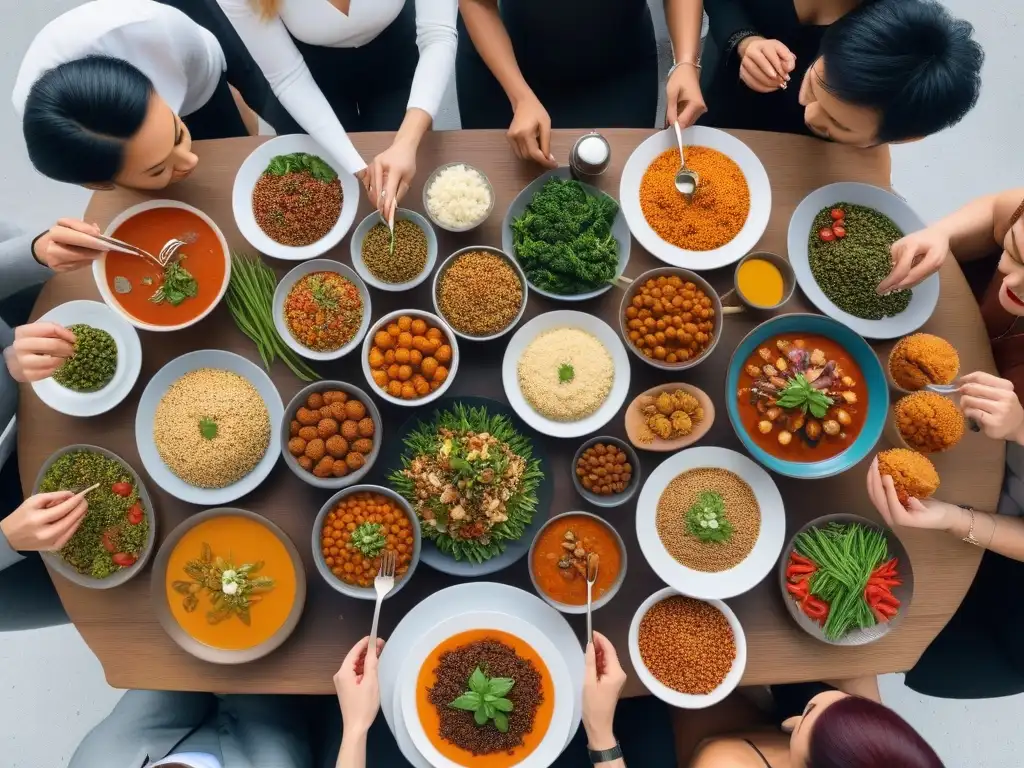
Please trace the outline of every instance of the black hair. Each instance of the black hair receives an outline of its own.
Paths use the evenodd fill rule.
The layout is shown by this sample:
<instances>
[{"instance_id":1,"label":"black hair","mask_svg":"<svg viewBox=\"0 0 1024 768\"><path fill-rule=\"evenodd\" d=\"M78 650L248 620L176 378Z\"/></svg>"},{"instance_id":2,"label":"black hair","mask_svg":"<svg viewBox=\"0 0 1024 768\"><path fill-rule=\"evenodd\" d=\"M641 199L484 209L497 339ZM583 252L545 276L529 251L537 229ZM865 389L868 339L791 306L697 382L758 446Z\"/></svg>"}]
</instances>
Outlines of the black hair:
<instances>
[{"instance_id":1,"label":"black hair","mask_svg":"<svg viewBox=\"0 0 1024 768\"><path fill-rule=\"evenodd\" d=\"M94 184L111 182L122 168L125 142L136 134L144 122L153 88L151 80L132 64L120 59L102 56L89 56L64 63L43 73L33 85L27 98L23 120L23 130L30 159L37 170L52 179L75 184Z\"/></svg>"},{"instance_id":2,"label":"black hair","mask_svg":"<svg viewBox=\"0 0 1024 768\"><path fill-rule=\"evenodd\" d=\"M979 95L984 51L972 37L974 29L968 21L955 18L936 0L879 0L866 3L832 24L824 34L820 50L825 69L822 87L842 101L877 110L881 117L877 140L883 143L924 137L956 124L975 106Z\"/></svg>"}]
</instances>

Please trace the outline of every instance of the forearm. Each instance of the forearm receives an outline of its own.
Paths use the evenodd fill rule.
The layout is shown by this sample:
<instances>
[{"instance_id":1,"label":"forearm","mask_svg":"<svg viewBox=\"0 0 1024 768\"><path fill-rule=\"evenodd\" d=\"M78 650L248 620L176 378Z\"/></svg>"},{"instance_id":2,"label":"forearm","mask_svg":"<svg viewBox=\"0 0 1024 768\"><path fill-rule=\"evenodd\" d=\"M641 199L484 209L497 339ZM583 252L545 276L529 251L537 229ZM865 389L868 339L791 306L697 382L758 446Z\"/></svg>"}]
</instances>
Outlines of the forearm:
<instances>
[{"instance_id":1,"label":"forearm","mask_svg":"<svg viewBox=\"0 0 1024 768\"><path fill-rule=\"evenodd\" d=\"M465 25L474 46L484 62L502 87L513 108L523 99L533 94L518 65L512 44L499 13L497 0L460 0L459 5Z\"/></svg>"},{"instance_id":2,"label":"forearm","mask_svg":"<svg viewBox=\"0 0 1024 768\"><path fill-rule=\"evenodd\" d=\"M758 30L747 12L743 0L705 0L704 4L709 18L709 29L711 37L725 55L731 53L728 47L730 43L734 46L738 41L731 39L743 32L754 33Z\"/></svg>"},{"instance_id":3,"label":"forearm","mask_svg":"<svg viewBox=\"0 0 1024 768\"><path fill-rule=\"evenodd\" d=\"M830 685L835 688L845 693L875 701L881 703L881 698L878 683L877 676L864 677L823 681L826 685Z\"/></svg>"},{"instance_id":4,"label":"forearm","mask_svg":"<svg viewBox=\"0 0 1024 768\"><path fill-rule=\"evenodd\" d=\"M417 149L422 138L429 129L432 122L431 116L423 110L418 108L410 108L407 112L400 127L395 136L394 143L409 143Z\"/></svg>"},{"instance_id":5,"label":"forearm","mask_svg":"<svg viewBox=\"0 0 1024 768\"><path fill-rule=\"evenodd\" d=\"M355 734L345 730L343 736L337 764L337 768L365 768L366 762L367 733L365 731Z\"/></svg>"},{"instance_id":6,"label":"forearm","mask_svg":"<svg viewBox=\"0 0 1024 768\"><path fill-rule=\"evenodd\" d=\"M994 242L994 234L996 205L999 195L989 195L975 200L932 225L932 229L941 233L950 240L950 249L959 261L968 261L982 257L992 251Z\"/></svg>"},{"instance_id":7,"label":"forearm","mask_svg":"<svg viewBox=\"0 0 1024 768\"><path fill-rule=\"evenodd\" d=\"M0 274L3 278L0 282L0 300L27 287L45 282L53 273L48 267L36 258L33 248L35 241L40 235L26 235L18 233L12 228L2 227L0 231Z\"/></svg>"},{"instance_id":8,"label":"forearm","mask_svg":"<svg viewBox=\"0 0 1024 768\"><path fill-rule=\"evenodd\" d=\"M978 540L984 548L1018 561L1024 561L1024 519L1002 515L996 515L975 510L973 514L974 518L974 538ZM961 508L961 512L948 532L958 538L967 538L971 524L971 511Z\"/></svg>"},{"instance_id":9,"label":"forearm","mask_svg":"<svg viewBox=\"0 0 1024 768\"><path fill-rule=\"evenodd\" d=\"M664 0L664 9L675 62L698 62L700 57L700 36L703 14L703 5L702 0Z\"/></svg>"}]
</instances>

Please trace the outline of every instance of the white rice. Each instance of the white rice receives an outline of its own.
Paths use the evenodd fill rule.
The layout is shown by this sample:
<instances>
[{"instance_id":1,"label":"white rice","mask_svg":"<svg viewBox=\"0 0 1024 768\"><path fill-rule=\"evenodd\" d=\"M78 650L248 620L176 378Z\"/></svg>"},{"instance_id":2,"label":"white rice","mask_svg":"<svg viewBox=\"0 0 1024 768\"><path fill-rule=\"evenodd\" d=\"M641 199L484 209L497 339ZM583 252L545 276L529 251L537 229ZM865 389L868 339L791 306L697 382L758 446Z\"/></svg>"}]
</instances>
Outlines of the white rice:
<instances>
[{"instance_id":1,"label":"white rice","mask_svg":"<svg viewBox=\"0 0 1024 768\"><path fill-rule=\"evenodd\" d=\"M541 415L554 421L565 422L578 421L595 413L607 399L614 381L614 363L608 351L596 337L582 330L573 328L555 328L538 335L525 349L518 362L517 372L520 389L527 402ZM562 382L559 372L563 365L571 365L573 373L571 381Z\"/></svg>"},{"instance_id":2,"label":"white rice","mask_svg":"<svg viewBox=\"0 0 1024 768\"><path fill-rule=\"evenodd\" d=\"M447 167L436 176L427 191L427 206L432 216L446 227L459 228L469 226L478 222L486 215L491 204L491 192L483 176L477 170L462 164Z\"/></svg>"}]
</instances>

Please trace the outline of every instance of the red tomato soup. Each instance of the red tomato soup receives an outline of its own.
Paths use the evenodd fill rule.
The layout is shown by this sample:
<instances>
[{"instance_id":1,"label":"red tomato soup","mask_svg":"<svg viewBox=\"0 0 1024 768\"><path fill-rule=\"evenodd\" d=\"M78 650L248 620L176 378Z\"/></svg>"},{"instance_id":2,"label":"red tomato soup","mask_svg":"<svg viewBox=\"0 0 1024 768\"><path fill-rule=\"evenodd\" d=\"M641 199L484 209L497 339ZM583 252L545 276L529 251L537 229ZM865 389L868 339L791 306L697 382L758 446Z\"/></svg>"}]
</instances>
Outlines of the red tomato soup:
<instances>
[{"instance_id":1,"label":"red tomato soup","mask_svg":"<svg viewBox=\"0 0 1024 768\"><path fill-rule=\"evenodd\" d=\"M177 238L188 243L180 251L180 264L192 274L198 285L197 295L173 306L167 302L155 303L149 300L162 283L163 270L154 263L139 257L112 251L105 256L105 277L108 288L126 313L144 323L161 326L173 326L189 322L204 313L216 301L225 278L227 257L215 232L205 221L190 211L176 208L157 208L141 212L121 224L112 234L117 238L157 255L167 241ZM117 293L114 282L119 276L127 279L131 285L130 293Z\"/></svg>"},{"instance_id":2,"label":"red tomato soup","mask_svg":"<svg viewBox=\"0 0 1024 768\"><path fill-rule=\"evenodd\" d=\"M570 515L551 523L541 532L534 549L532 564L535 579L540 589L552 600L569 605L585 605L587 594L586 563L589 555L596 554L599 558L597 579L593 588L593 599L599 599L616 583L621 567L621 554L617 540L607 524L584 515Z\"/></svg>"}]
</instances>

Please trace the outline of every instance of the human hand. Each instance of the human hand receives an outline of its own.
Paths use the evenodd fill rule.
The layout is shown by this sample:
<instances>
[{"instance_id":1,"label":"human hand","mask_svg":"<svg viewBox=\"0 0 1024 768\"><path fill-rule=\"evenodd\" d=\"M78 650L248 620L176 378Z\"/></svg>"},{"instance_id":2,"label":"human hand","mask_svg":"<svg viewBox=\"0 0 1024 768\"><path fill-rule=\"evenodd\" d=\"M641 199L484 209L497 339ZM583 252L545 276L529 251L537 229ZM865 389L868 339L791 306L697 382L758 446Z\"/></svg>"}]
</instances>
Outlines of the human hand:
<instances>
[{"instance_id":1,"label":"human hand","mask_svg":"<svg viewBox=\"0 0 1024 768\"><path fill-rule=\"evenodd\" d=\"M69 218L62 218L51 228L36 240L33 247L33 254L36 260L57 272L70 272L89 265L96 259L100 257L106 250L96 250L92 237L102 234L98 226Z\"/></svg>"},{"instance_id":2,"label":"human hand","mask_svg":"<svg viewBox=\"0 0 1024 768\"><path fill-rule=\"evenodd\" d=\"M899 502L893 479L889 476L880 475L877 456L870 465L867 476L867 490L870 500L888 525L893 528L900 527L949 531L960 517L962 510L954 505L932 499L921 501L910 496L906 507Z\"/></svg>"},{"instance_id":3,"label":"human hand","mask_svg":"<svg viewBox=\"0 0 1024 768\"><path fill-rule=\"evenodd\" d=\"M1024 444L1024 411L1013 386L1012 382L984 372L974 372L961 377L957 382L960 388L960 406L966 417L974 420L988 437L1000 440L1009 440Z\"/></svg>"},{"instance_id":4,"label":"human hand","mask_svg":"<svg viewBox=\"0 0 1024 768\"><path fill-rule=\"evenodd\" d=\"M796 57L784 44L777 40L770 40L756 36L746 38L740 42L737 51L741 58L740 78L750 89L760 93L767 93L786 88L790 79L790 73L795 69Z\"/></svg>"},{"instance_id":5,"label":"human hand","mask_svg":"<svg viewBox=\"0 0 1024 768\"><path fill-rule=\"evenodd\" d=\"M416 158L418 142L405 138L397 137L391 146L376 156L366 169L364 182L370 202L388 222L393 222L399 201L405 196L416 173Z\"/></svg>"},{"instance_id":6,"label":"human hand","mask_svg":"<svg viewBox=\"0 0 1024 768\"><path fill-rule=\"evenodd\" d=\"M0 528L12 548L18 551L54 551L62 548L77 530L88 509L84 491L77 494L66 490L49 493L36 494L27 499L12 513L0 522Z\"/></svg>"},{"instance_id":7,"label":"human hand","mask_svg":"<svg viewBox=\"0 0 1024 768\"><path fill-rule=\"evenodd\" d=\"M585 658L585 677L583 689L583 722L591 749L601 750L614 747L613 725L614 715L618 699L627 678L618 660L615 648L605 636L595 631L593 642L587 646Z\"/></svg>"},{"instance_id":8,"label":"human hand","mask_svg":"<svg viewBox=\"0 0 1024 768\"><path fill-rule=\"evenodd\" d=\"M946 258L950 253L950 241L948 236L933 228L927 228L898 239L891 247L892 271L877 287L877 293L882 296L890 291L911 288L939 270Z\"/></svg>"},{"instance_id":9,"label":"human hand","mask_svg":"<svg viewBox=\"0 0 1024 768\"><path fill-rule=\"evenodd\" d=\"M38 381L51 376L74 352L75 337L72 332L60 325L50 322L38 322L16 327L14 343L3 351L4 358L11 376L17 381L22 383Z\"/></svg>"},{"instance_id":10,"label":"human hand","mask_svg":"<svg viewBox=\"0 0 1024 768\"><path fill-rule=\"evenodd\" d=\"M348 653L334 678L335 685L341 710L343 726L346 733L366 733L374 720L380 707L380 697L378 675L378 657L384 646L384 640L378 637L375 652L368 653L369 637L367 636L357 643Z\"/></svg>"},{"instance_id":11,"label":"human hand","mask_svg":"<svg viewBox=\"0 0 1024 768\"><path fill-rule=\"evenodd\" d=\"M669 126L678 121L680 128L686 128L694 124L707 110L702 94L699 78L699 68L688 63L680 63L673 71L666 84L666 119Z\"/></svg>"},{"instance_id":12,"label":"human hand","mask_svg":"<svg viewBox=\"0 0 1024 768\"><path fill-rule=\"evenodd\" d=\"M524 160L530 159L547 168L555 168L559 165L550 151L551 122L547 111L535 95L531 94L515 103L514 116L507 132L507 137L517 157Z\"/></svg>"}]
</instances>

